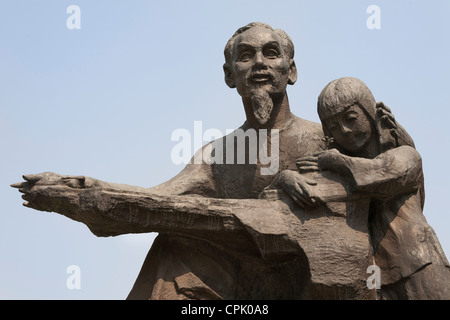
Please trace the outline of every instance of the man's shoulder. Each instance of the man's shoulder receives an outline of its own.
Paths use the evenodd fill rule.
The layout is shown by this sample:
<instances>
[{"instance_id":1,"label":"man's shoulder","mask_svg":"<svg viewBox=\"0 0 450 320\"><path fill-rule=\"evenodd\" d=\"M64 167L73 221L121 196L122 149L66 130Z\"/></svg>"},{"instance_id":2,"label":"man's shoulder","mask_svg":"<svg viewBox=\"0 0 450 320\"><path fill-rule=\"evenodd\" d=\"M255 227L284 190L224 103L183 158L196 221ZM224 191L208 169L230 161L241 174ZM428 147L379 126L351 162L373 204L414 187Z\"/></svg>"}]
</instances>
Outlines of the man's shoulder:
<instances>
[{"instance_id":1,"label":"man's shoulder","mask_svg":"<svg viewBox=\"0 0 450 320\"><path fill-rule=\"evenodd\" d=\"M293 116L292 121L286 129L289 131L298 135L308 135L317 136L322 138L323 136L323 132L322 125L319 123L304 119L301 118L294 115Z\"/></svg>"},{"instance_id":2,"label":"man's shoulder","mask_svg":"<svg viewBox=\"0 0 450 320\"><path fill-rule=\"evenodd\" d=\"M282 141L279 147L285 151L287 147L293 155L292 157L296 159L301 157L308 156L323 150L326 148L324 136L321 124L317 123L294 116L289 124L281 134Z\"/></svg>"}]
</instances>

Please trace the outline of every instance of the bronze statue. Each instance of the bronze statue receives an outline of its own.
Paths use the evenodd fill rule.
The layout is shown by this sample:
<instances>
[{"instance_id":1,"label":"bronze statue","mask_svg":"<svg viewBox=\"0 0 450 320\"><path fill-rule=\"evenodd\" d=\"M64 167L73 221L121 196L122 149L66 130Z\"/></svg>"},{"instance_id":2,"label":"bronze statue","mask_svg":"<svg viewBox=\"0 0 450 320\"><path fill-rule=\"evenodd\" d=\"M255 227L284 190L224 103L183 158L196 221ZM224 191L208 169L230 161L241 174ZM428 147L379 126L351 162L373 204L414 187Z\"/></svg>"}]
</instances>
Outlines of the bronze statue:
<instances>
[{"instance_id":1,"label":"bronze statue","mask_svg":"<svg viewBox=\"0 0 450 320\"><path fill-rule=\"evenodd\" d=\"M297 80L293 43L286 33L261 23L250 23L237 31L225 46L225 83L241 95L247 119L239 129L243 132L254 130L259 138L264 129L266 146L278 141L278 170L272 174L263 174L264 163L251 161L248 143L244 145L246 162L242 164L215 162L190 163L174 178L156 187L144 188L105 182L82 176L63 176L53 173L24 176L25 182L12 185L24 193L25 206L39 210L56 212L86 224L96 236L112 236L127 233L160 232L148 254L128 299L341 299L414 298L421 299L448 298L450 294L448 263L431 228L427 225L420 206L410 211L408 205L423 204L423 181L419 156L413 147L412 140L383 104L370 101L370 106L358 108L355 103L365 104L365 99L344 105L333 103L326 109L319 98L319 111L325 113L323 126L297 117L291 113L286 88ZM364 113L369 131L360 132L361 146L349 138L341 138L330 121L340 118L347 107L353 107L355 112ZM367 266L378 264L382 271L382 286L378 293L366 286ZM216 152L217 146L223 146L223 156L236 151L236 145L227 145L227 136L206 145L198 152ZM391 240L404 231L405 241ZM426 283L437 271L439 280ZM342 150L327 150L333 144ZM376 131L382 127L389 135ZM396 171L389 174L386 166ZM392 166L397 161L401 162L398 167Z\"/></svg>"}]
</instances>

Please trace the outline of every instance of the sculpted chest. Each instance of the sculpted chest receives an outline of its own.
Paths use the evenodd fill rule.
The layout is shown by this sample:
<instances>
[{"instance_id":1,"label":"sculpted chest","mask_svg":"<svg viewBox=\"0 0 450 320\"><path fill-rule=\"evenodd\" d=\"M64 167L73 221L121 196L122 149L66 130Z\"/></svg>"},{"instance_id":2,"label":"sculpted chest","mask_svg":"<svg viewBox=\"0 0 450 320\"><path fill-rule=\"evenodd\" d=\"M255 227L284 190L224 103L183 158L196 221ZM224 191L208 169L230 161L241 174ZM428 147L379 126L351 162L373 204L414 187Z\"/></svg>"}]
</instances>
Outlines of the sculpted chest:
<instances>
[{"instance_id":1,"label":"sculpted chest","mask_svg":"<svg viewBox=\"0 0 450 320\"><path fill-rule=\"evenodd\" d=\"M244 143L239 143L239 138L232 139L229 135L221 139L220 143L212 148L213 155L218 146L223 148L222 161L216 161L211 164L211 172L216 192L218 198L257 198L262 191L272 182L277 173L283 170L296 170L295 162L299 158L311 155L325 149L322 133L317 125L310 127L295 123L286 130L280 131L276 134L248 136L243 139Z\"/></svg>"}]
</instances>

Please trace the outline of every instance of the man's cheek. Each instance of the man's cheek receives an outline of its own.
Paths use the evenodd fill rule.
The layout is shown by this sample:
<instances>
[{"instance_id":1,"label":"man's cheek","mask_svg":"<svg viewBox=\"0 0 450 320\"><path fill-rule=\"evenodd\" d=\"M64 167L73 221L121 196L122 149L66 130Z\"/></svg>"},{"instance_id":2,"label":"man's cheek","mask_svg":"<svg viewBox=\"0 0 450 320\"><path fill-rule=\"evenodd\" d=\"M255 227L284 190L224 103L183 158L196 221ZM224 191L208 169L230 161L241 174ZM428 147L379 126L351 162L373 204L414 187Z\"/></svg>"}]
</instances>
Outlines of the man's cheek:
<instances>
[{"instance_id":1,"label":"man's cheek","mask_svg":"<svg viewBox=\"0 0 450 320\"><path fill-rule=\"evenodd\" d=\"M239 62L234 65L234 71L237 75L241 75L246 73L250 71L248 70L251 70L251 68L247 65L243 63L239 63Z\"/></svg>"},{"instance_id":2,"label":"man's cheek","mask_svg":"<svg viewBox=\"0 0 450 320\"><path fill-rule=\"evenodd\" d=\"M283 75L287 75L289 71L289 63L285 61L280 61L277 63L273 64L272 69L277 73Z\"/></svg>"},{"instance_id":3,"label":"man's cheek","mask_svg":"<svg viewBox=\"0 0 450 320\"><path fill-rule=\"evenodd\" d=\"M283 65L280 65L275 68L277 69L275 69L277 73L283 76L289 75L288 74L289 70L288 65L287 67L284 63Z\"/></svg>"}]
</instances>

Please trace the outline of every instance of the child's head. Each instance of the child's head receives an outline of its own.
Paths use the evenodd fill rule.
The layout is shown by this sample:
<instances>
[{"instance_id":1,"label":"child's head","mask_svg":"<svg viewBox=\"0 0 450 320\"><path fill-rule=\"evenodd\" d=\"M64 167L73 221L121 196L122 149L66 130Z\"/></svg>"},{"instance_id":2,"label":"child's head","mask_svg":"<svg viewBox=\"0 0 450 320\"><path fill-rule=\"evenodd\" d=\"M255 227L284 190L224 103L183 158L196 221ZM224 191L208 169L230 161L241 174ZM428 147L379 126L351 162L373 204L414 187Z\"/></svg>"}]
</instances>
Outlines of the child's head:
<instances>
[{"instance_id":1,"label":"child's head","mask_svg":"<svg viewBox=\"0 0 450 320\"><path fill-rule=\"evenodd\" d=\"M380 138L383 130L377 118L376 107L376 102L369 88L360 79L349 77L345 77L330 82L322 91L318 99L318 113L321 120L324 132L327 137L333 138L336 147L353 154L357 154L363 150L369 143L371 139L376 138L377 143L381 144Z\"/></svg>"}]
</instances>

